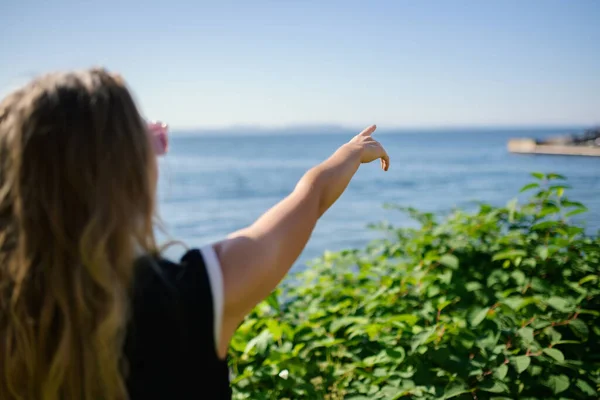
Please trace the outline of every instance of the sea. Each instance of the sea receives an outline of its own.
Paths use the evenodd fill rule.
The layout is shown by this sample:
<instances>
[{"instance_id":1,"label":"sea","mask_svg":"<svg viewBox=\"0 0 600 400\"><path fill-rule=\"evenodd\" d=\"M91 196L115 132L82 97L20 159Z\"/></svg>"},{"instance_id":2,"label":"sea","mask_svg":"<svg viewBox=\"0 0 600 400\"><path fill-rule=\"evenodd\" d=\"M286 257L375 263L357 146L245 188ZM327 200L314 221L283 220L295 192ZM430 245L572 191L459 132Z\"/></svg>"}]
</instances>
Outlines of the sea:
<instances>
[{"instance_id":1,"label":"sea","mask_svg":"<svg viewBox=\"0 0 600 400\"><path fill-rule=\"evenodd\" d=\"M533 180L531 172L556 173L564 175L572 188L565 192L569 199L583 202L590 211L575 218L592 235L600 230L600 157L524 155L511 154L507 150L508 139L521 137L541 138L574 132L569 128L497 129L379 130L373 136L384 145L391 159L390 170L383 173L378 162L362 165L342 196L319 221L306 247L293 268L298 271L325 252L365 246L368 242L382 236L381 232L368 228L371 223L388 222L398 227L412 224L405 214L386 208L385 204L408 206L442 215L457 207L475 209L479 200L501 206L516 197L523 200L520 188ZM171 132L169 153L159 160L159 212L165 231L159 238L180 241L190 247L197 247L223 239L227 234L247 226L292 191L297 182L307 170L323 161L357 132L351 130L313 127L305 129L229 129L177 132ZM168 257L179 258L182 248L175 246L166 251Z\"/></svg>"}]
</instances>

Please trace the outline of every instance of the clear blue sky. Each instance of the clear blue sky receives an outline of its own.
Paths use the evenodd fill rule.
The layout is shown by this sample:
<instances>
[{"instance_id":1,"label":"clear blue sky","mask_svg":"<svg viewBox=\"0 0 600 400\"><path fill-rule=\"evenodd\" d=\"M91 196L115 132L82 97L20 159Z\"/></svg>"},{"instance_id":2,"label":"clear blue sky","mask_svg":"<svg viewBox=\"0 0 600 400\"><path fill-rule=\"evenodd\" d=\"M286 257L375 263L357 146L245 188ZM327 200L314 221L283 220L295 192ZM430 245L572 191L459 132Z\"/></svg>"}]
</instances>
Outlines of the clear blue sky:
<instances>
[{"instance_id":1,"label":"clear blue sky","mask_svg":"<svg viewBox=\"0 0 600 400\"><path fill-rule=\"evenodd\" d=\"M0 2L0 95L38 74L48 71L101 65L124 74L146 116L167 121L175 128L253 124L268 126L329 123L356 126L376 123L381 126L418 127L481 125L591 125L600 121L600 0L402 1L206 1L76 0L6 0Z\"/></svg>"}]
</instances>

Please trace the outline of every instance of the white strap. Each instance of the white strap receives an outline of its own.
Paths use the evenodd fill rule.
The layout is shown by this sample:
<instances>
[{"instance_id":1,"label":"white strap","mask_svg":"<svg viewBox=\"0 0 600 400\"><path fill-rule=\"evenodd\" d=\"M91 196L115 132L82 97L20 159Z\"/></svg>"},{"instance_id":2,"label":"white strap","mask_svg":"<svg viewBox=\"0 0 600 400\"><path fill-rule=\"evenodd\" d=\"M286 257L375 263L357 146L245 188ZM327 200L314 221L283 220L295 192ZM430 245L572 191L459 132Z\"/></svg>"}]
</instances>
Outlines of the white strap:
<instances>
[{"instance_id":1,"label":"white strap","mask_svg":"<svg viewBox=\"0 0 600 400\"><path fill-rule=\"evenodd\" d=\"M213 299L214 329L215 350L218 354L220 336L222 325L224 294L222 272L220 262L212 245L207 245L200 249L204 261L210 284Z\"/></svg>"}]
</instances>

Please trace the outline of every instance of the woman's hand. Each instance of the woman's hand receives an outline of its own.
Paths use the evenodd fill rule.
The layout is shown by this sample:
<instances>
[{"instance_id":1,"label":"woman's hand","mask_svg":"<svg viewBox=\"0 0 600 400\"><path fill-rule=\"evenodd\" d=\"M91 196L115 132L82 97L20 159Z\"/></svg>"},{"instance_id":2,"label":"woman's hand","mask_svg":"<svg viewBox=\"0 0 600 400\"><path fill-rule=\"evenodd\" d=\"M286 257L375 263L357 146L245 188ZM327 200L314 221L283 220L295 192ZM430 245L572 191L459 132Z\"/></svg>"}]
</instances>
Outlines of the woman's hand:
<instances>
[{"instance_id":1,"label":"woman's hand","mask_svg":"<svg viewBox=\"0 0 600 400\"><path fill-rule=\"evenodd\" d=\"M148 132L150 136L151 141L155 154L159 156L166 154L168 150L168 125L159 121L153 121L147 123Z\"/></svg>"},{"instance_id":2,"label":"woman's hand","mask_svg":"<svg viewBox=\"0 0 600 400\"><path fill-rule=\"evenodd\" d=\"M372 138L372 134L376 129L376 125L372 125L365 129L348 142L348 146L357 147L361 153L360 159L361 163L369 163L377 159L381 159L381 166L384 171L388 171L390 162L389 157L382 145L379 142Z\"/></svg>"}]
</instances>

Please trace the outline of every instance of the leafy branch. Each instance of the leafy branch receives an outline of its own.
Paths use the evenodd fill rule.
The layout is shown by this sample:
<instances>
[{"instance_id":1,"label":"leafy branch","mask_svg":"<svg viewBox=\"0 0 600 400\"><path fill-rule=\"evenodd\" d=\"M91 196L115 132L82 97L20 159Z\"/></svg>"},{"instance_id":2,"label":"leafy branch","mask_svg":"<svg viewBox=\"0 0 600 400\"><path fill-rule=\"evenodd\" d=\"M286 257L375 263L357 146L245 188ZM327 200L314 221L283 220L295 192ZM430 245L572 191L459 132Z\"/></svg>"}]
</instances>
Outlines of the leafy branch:
<instances>
[{"instance_id":1,"label":"leafy branch","mask_svg":"<svg viewBox=\"0 0 600 400\"><path fill-rule=\"evenodd\" d=\"M419 227L401 228L381 224L386 235L363 248L327 254L287 282L247 317L232 340L230 359L235 399L445 399L590 399L600 397L600 237L588 235L576 222L587 210L584 205L567 197L569 187L560 174L532 173L534 180L520 191L531 196L523 201L511 200L504 208L482 203L474 213L457 210L443 218L408 207L388 206L412 216Z\"/></svg>"}]
</instances>

